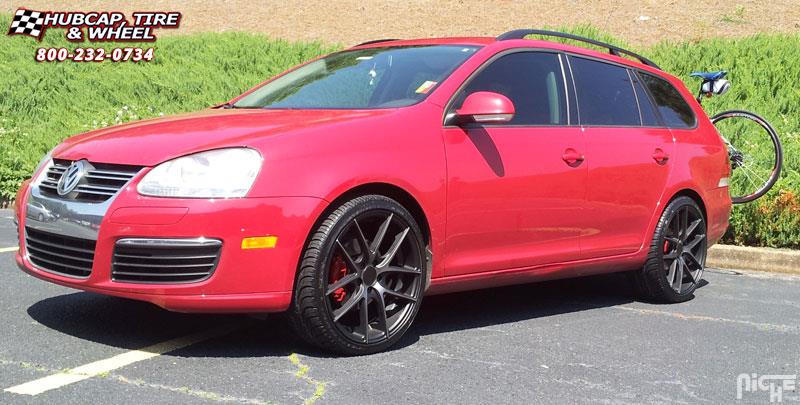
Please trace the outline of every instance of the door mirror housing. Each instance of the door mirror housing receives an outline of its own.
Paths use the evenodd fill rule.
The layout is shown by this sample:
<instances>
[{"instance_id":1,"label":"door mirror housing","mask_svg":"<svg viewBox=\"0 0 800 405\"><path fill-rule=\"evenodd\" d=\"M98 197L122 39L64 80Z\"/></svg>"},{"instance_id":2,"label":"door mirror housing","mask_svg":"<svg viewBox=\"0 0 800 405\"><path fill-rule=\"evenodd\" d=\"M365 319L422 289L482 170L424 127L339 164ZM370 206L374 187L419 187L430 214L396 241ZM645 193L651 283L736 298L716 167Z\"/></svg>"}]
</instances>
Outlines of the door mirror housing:
<instances>
[{"instance_id":1,"label":"door mirror housing","mask_svg":"<svg viewBox=\"0 0 800 405\"><path fill-rule=\"evenodd\" d=\"M492 92L481 91L473 93L466 97L461 107L455 112L459 123L506 123L513 119L515 112L515 108L512 101L507 97L501 94Z\"/></svg>"}]
</instances>

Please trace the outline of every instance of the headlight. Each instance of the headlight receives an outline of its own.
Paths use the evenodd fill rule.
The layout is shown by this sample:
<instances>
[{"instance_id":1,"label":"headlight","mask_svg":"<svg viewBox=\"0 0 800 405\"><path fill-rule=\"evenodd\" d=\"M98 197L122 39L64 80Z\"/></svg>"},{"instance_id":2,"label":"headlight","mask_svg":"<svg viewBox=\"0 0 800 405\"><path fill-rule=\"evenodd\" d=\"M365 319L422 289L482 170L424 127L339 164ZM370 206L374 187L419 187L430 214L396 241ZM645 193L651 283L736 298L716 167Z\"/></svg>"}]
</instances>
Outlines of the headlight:
<instances>
[{"instance_id":1,"label":"headlight","mask_svg":"<svg viewBox=\"0 0 800 405\"><path fill-rule=\"evenodd\" d=\"M39 162L36 167L31 176L33 177L36 182L41 176L36 177L38 172L39 174L41 170L51 162L52 156L52 152L54 151L55 147L53 147Z\"/></svg>"},{"instance_id":2,"label":"headlight","mask_svg":"<svg viewBox=\"0 0 800 405\"><path fill-rule=\"evenodd\" d=\"M231 198L244 197L251 187L261 167L262 159L257 151L247 148L227 148L198 153L178 158L162 163L146 174L137 187L138 192L143 195L165 197L210 198Z\"/></svg>"}]
</instances>

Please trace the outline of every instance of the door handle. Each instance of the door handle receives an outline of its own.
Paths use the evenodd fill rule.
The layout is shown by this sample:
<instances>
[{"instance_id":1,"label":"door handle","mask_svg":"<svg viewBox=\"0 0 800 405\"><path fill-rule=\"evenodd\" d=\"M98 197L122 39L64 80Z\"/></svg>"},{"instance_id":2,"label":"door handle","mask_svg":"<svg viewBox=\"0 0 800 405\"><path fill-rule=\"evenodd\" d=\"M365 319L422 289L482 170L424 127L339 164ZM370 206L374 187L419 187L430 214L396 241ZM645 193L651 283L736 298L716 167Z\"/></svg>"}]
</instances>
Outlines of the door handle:
<instances>
[{"instance_id":1,"label":"door handle","mask_svg":"<svg viewBox=\"0 0 800 405\"><path fill-rule=\"evenodd\" d=\"M562 160L572 167L576 167L580 165L585 159L584 155L580 154L575 150L571 148L567 148L562 155Z\"/></svg>"},{"instance_id":2,"label":"door handle","mask_svg":"<svg viewBox=\"0 0 800 405\"><path fill-rule=\"evenodd\" d=\"M668 161L669 157L669 155L660 148L656 148L652 156L656 163L663 165Z\"/></svg>"}]
</instances>

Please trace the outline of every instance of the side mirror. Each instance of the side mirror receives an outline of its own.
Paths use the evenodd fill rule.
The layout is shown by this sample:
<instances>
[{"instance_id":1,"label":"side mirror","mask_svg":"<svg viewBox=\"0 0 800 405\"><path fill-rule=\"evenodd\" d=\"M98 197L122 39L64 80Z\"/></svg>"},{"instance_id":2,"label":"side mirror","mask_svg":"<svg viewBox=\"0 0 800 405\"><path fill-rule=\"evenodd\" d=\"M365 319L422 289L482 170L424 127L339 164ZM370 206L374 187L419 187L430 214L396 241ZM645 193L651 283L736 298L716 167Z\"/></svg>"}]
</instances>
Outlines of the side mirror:
<instances>
[{"instance_id":1,"label":"side mirror","mask_svg":"<svg viewBox=\"0 0 800 405\"><path fill-rule=\"evenodd\" d=\"M456 112L456 116L461 123L473 122L478 123L502 123L509 122L514 116L515 112L515 108L511 100L505 96L497 93L481 91L470 94L464 101L461 107Z\"/></svg>"}]
</instances>

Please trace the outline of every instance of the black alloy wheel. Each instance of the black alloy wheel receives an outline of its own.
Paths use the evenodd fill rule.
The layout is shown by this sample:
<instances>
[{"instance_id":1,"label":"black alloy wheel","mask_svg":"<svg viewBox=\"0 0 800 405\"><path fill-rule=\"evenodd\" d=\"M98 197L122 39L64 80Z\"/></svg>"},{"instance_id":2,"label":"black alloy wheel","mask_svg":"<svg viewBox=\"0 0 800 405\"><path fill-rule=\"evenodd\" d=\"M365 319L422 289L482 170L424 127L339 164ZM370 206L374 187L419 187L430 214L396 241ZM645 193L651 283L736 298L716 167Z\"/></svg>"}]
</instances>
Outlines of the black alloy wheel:
<instances>
[{"instance_id":1,"label":"black alloy wheel","mask_svg":"<svg viewBox=\"0 0 800 405\"><path fill-rule=\"evenodd\" d=\"M411 324L420 306L426 280L427 266L424 244L419 227L406 209L394 200L380 196L363 196L349 201L334 211L325 219L312 236L303 257L295 291L292 322L299 335L312 344L346 354L366 354L383 350L398 340Z\"/></svg>"},{"instance_id":2,"label":"black alloy wheel","mask_svg":"<svg viewBox=\"0 0 800 405\"><path fill-rule=\"evenodd\" d=\"M703 275L706 252L706 231L703 216L690 205L683 205L674 212L669 222L664 238L662 261L667 280L672 288L678 295L690 290L694 290Z\"/></svg>"},{"instance_id":3,"label":"black alloy wheel","mask_svg":"<svg viewBox=\"0 0 800 405\"><path fill-rule=\"evenodd\" d=\"M642 269L632 273L637 290L645 299L662 302L675 303L690 300L702 279L708 247L706 220L700 208L692 198L683 196L675 199L668 205L661 217L652 239L646 263Z\"/></svg>"}]
</instances>

